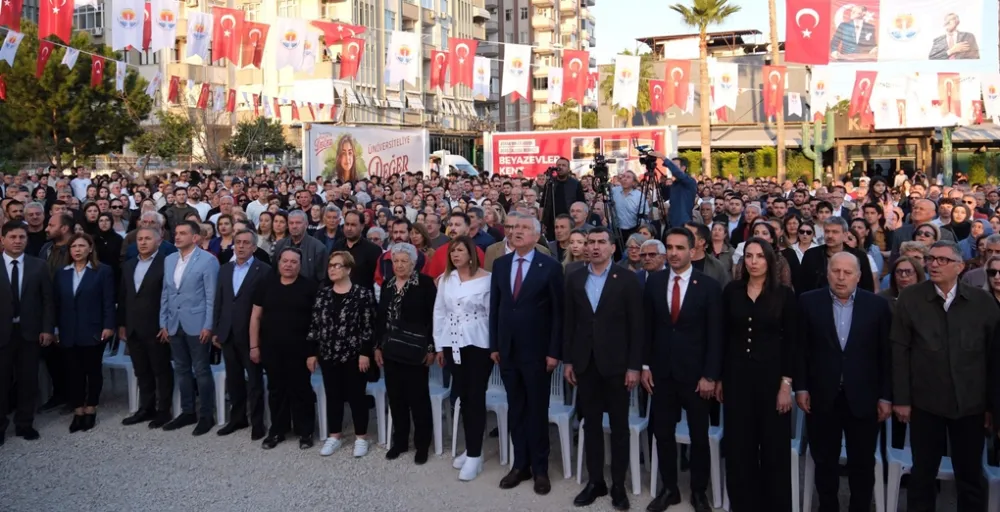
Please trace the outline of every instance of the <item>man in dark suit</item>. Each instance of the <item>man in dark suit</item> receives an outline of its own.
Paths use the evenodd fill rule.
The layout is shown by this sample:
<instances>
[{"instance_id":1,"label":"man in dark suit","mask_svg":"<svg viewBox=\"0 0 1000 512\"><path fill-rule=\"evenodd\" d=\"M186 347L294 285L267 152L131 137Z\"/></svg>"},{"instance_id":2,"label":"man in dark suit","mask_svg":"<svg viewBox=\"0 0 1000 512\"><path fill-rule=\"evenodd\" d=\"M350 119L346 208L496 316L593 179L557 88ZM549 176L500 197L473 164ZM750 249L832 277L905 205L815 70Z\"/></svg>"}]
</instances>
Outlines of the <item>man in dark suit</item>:
<instances>
[{"instance_id":1,"label":"man in dark suit","mask_svg":"<svg viewBox=\"0 0 1000 512\"><path fill-rule=\"evenodd\" d=\"M233 242L235 261L226 262L220 269L214 304L213 343L222 349L226 370L226 386L231 402L229 422L216 432L219 436L224 436L252 425L251 439L255 441L265 437L263 372L262 368L251 360L249 334L250 318L253 306L252 300L254 291L270 272L272 267L252 257L257 245L257 235L248 229L235 233ZM247 414L249 400L249 424Z\"/></svg>"},{"instance_id":2,"label":"man in dark suit","mask_svg":"<svg viewBox=\"0 0 1000 512\"><path fill-rule=\"evenodd\" d=\"M875 60L875 52L877 48L877 31L875 25L866 21L868 11L866 6L855 5L851 7L850 20L839 23L830 43L830 54L831 60L857 60Z\"/></svg>"},{"instance_id":3,"label":"man in dark suit","mask_svg":"<svg viewBox=\"0 0 1000 512\"><path fill-rule=\"evenodd\" d=\"M717 282L692 266L694 236L684 226L668 230L665 241L669 271L652 274L646 281L644 296L646 334L642 380L643 386L652 396L653 426L657 442L663 489L647 507L649 512L661 512L682 500L677 485L677 454L675 430L682 408L686 411L691 439L691 502L696 512L710 512L711 508L705 493L709 480L710 460L708 432L711 399L722 370L723 342L721 288Z\"/></svg>"},{"instance_id":4,"label":"man in dark suit","mask_svg":"<svg viewBox=\"0 0 1000 512\"><path fill-rule=\"evenodd\" d=\"M841 252L831 256L828 267L829 287L810 291L800 297L800 336L802 347L793 382L799 407L808 415L806 419L812 456L816 464L816 485L821 511L839 511L839 461L843 436L846 441L850 489L850 512L867 512L871 506L874 484L874 456L879 425L891 414L891 392L889 336L891 313L888 302L873 293L858 289L861 272L859 259L851 253Z\"/></svg>"},{"instance_id":5,"label":"man in dark suit","mask_svg":"<svg viewBox=\"0 0 1000 512\"><path fill-rule=\"evenodd\" d=\"M508 417L514 449L514 467L500 482L500 488L509 489L533 477L535 493L543 495L552 490L548 474L549 443L548 418L550 374L558 364L562 349L563 282L562 265L534 249L541 234L541 226L536 218L515 212L510 215L515 218L513 233L507 235L514 251L497 259L493 268L491 291L490 337L491 356L499 366L509 402Z\"/></svg>"},{"instance_id":6,"label":"man in dark suit","mask_svg":"<svg viewBox=\"0 0 1000 512\"><path fill-rule=\"evenodd\" d=\"M174 382L170 348L169 344L157 339L164 267L165 253L160 250L161 232L160 227L139 227L135 236L138 256L125 262L122 272L122 281L119 287L118 316L119 338L126 341L139 389L139 408L135 413L122 421L123 425L132 425L149 421L149 428L160 428L171 420L171 406Z\"/></svg>"},{"instance_id":7,"label":"man in dark suit","mask_svg":"<svg viewBox=\"0 0 1000 512\"><path fill-rule=\"evenodd\" d=\"M950 13L945 16L944 23L945 34L935 38L927 59L939 60L980 59L980 54L978 45L975 35L971 33L958 31L960 20L958 14Z\"/></svg>"},{"instance_id":8,"label":"man in dark suit","mask_svg":"<svg viewBox=\"0 0 1000 512\"><path fill-rule=\"evenodd\" d=\"M625 486L625 476L629 455L629 432L628 428L629 394L639 381L642 358L642 294L636 273L612 263L615 246L608 228L598 226L588 233L587 250L591 257L588 267L574 271L566 280L563 358L565 380L578 388L578 396L584 417L586 459L589 477L586 487L574 500L575 506L587 506L608 493L604 478L604 447L603 414L606 409L609 413L611 433L612 480L611 495L613 507L625 511L629 506Z\"/></svg>"},{"instance_id":9,"label":"man in dark suit","mask_svg":"<svg viewBox=\"0 0 1000 512\"><path fill-rule=\"evenodd\" d=\"M804 254L796 276L793 276L796 293L800 294L827 286L829 260L832 256L841 252L847 252L854 255L859 260L861 269L860 282L860 288L867 291L874 292L874 276L866 254L861 251L847 246L844 242L848 229L848 223L841 217L830 216L823 222L824 244L808 249Z\"/></svg>"},{"instance_id":10,"label":"man in dark suit","mask_svg":"<svg viewBox=\"0 0 1000 512\"><path fill-rule=\"evenodd\" d=\"M14 417L15 435L26 440L39 439L39 434L33 427L38 381L39 347L52 345L54 338L55 311L52 282L44 261L24 254L27 243L27 228L22 221L7 221L0 230L3 238L3 270L0 274L0 445L4 444L4 437L8 422L7 416L10 387L15 377L17 381L17 403Z\"/></svg>"}]
</instances>

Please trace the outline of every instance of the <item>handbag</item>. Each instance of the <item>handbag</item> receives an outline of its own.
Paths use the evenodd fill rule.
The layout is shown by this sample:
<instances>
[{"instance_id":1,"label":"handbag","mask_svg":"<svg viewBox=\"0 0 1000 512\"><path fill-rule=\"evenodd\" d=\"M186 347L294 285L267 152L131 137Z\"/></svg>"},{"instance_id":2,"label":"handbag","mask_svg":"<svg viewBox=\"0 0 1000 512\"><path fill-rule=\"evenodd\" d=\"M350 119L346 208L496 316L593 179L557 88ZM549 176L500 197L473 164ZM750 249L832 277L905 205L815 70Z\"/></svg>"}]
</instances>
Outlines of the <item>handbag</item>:
<instances>
[{"instance_id":1,"label":"handbag","mask_svg":"<svg viewBox=\"0 0 1000 512\"><path fill-rule=\"evenodd\" d=\"M401 321L397 321L389 325L387 336L382 348L383 357L395 362L411 365L419 365L423 363L428 353L429 336L425 327Z\"/></svg>"}]
</instances>

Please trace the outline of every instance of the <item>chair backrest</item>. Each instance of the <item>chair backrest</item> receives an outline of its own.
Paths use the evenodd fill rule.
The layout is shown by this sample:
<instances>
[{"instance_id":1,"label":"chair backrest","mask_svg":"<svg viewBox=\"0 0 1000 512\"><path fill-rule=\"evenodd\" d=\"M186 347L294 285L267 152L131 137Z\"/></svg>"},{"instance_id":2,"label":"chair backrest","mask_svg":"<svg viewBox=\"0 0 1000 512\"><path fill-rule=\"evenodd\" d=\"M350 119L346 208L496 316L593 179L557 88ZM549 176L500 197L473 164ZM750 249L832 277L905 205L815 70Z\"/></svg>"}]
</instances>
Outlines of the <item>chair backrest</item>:
<instances>
[{"instance_id":1,"label":"chair backrest","mask_svg":"<svg viewBox=\"0 0 1000 512\"><path fill-rule=\"evenodd\" d=\"M440 385L445 388L444 384L443 369L435 363L430 365L429 378L431 383ZM450 387L450 384L446 387Z\"/></svg>"},{"instance_id":2,"label":"chair backrest","mask_svg":"<svg viewBox=\"0 0 1000 512\"><path fill-rule=\"evenodd\" d=\"M488 386L488 392L505 392L504 384L503 383L500 372L499 365L494 365L490 378Z\"/></svg>"},{"instance_id":3,"label":"chair backrest","mask_svg":"<svg viewBox=\"0 0 1000 512\"><path fill-rule=\"evenodd\" d=\"M563 363L559 362L552 373L550 381L550 403L556 403L561 404L564 402L565 390L565 385L563 373Z\"/></svg>"},{"instance_id":4,"label":"chair backrest","mask_svg":"<svg viewBox=\"0 0 1000 512\"><path fill-rule=\"evenodd\" d=\"M629 417L633 416L637 417L641 415L639 404L639 397L638 392L639 386L637 385L631 390L629 397ZM650 410L651 400L651 395L647 402L647 406L646 411Z\"/></svg>"},{"instance_id":5,"label":"chair backrest","mask_svg":"<svg viewBox=\"0 0 1000 512\"><path fill-rule=\"evenodd\" d=\"M803 435L805 420L805 413L796 405L792 406L793 436L793 440L801 441L803 439Z\"/></svg>"}]
</instances>

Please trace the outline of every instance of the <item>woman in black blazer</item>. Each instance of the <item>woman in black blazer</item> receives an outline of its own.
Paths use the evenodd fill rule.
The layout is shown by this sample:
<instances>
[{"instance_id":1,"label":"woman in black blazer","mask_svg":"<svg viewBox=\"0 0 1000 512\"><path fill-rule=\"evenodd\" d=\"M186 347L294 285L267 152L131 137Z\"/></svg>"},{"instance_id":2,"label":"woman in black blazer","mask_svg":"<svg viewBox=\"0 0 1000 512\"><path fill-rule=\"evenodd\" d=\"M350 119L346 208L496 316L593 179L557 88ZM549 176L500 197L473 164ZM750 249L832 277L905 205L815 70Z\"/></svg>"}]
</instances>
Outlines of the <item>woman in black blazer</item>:
<instances>
[{"instance_id":1,"label":"woman in black blazer","mask_svg":"<svg viewBox=\"0 0 1000 512\"><path fill-rule=\"evenodd\" d=\"M432 417L430 400L428 367L434 361L435 351L432 333L433 311L437 289L431 278L414 270L419 253L411 243L398 243L390 247L394 277L383 284L376 322L376 330L373 344L368 344L363 352L366 356L373 352L376 363L384 369L390 411L395 429L386 458L392 460L408 450L409 427L411 414L414 426L415 464L422 465L427 461L432 435ZM426 345L424 357L420 357L419 349L410 354L394 341L401 338L393 335L393 341L387 341L394 330L389 326L398 327L413 335L404 336L410 341Z\"/></svg>"},{"instance_id":2,"label":"woman in black blazer","mask_svg":"<svg viewBox=\"0 0 1000 512\"><path fill-rule=\"evenodd\" d=\"M69 405L74 408L74 417L69 429L73 432L90 430L96 424L96 408L103 385L102 362L106 340L111 338L115 324L115 297L113 272L110 266L102 264L98 261L93 238L86 234L75 234L69 240L69 264L56 274L54 295L57 308L59 346L64 357L68 375L67 384Z\"/></svg>"}]
</instances>

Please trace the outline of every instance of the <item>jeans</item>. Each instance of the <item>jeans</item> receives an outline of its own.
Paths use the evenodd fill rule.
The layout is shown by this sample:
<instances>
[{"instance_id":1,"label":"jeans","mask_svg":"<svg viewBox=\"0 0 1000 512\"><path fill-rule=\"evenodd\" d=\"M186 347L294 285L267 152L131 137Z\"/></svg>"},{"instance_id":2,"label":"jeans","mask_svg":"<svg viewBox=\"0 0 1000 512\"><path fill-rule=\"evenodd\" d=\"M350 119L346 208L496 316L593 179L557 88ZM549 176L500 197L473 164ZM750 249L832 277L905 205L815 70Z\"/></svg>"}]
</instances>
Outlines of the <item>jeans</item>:
<instances>
[{"instance_id":1,"label":"jeans","mask_svg":"<svg viewBox=\"0 0 1000 512\"><path fill-rule=\"evenodd\" d=\"M201 399L198 414L199 419L204 420L212 419L214 412L215 387L210 362L211 343L201 343L198 335L188 335L179 327L176 334L170 337L171 351L174 363L174 374L180 390L181 398L181 409L184 414L193 414L195 410L195 381L197 381L197 392Z\"/></svg>"}]
</instances>

